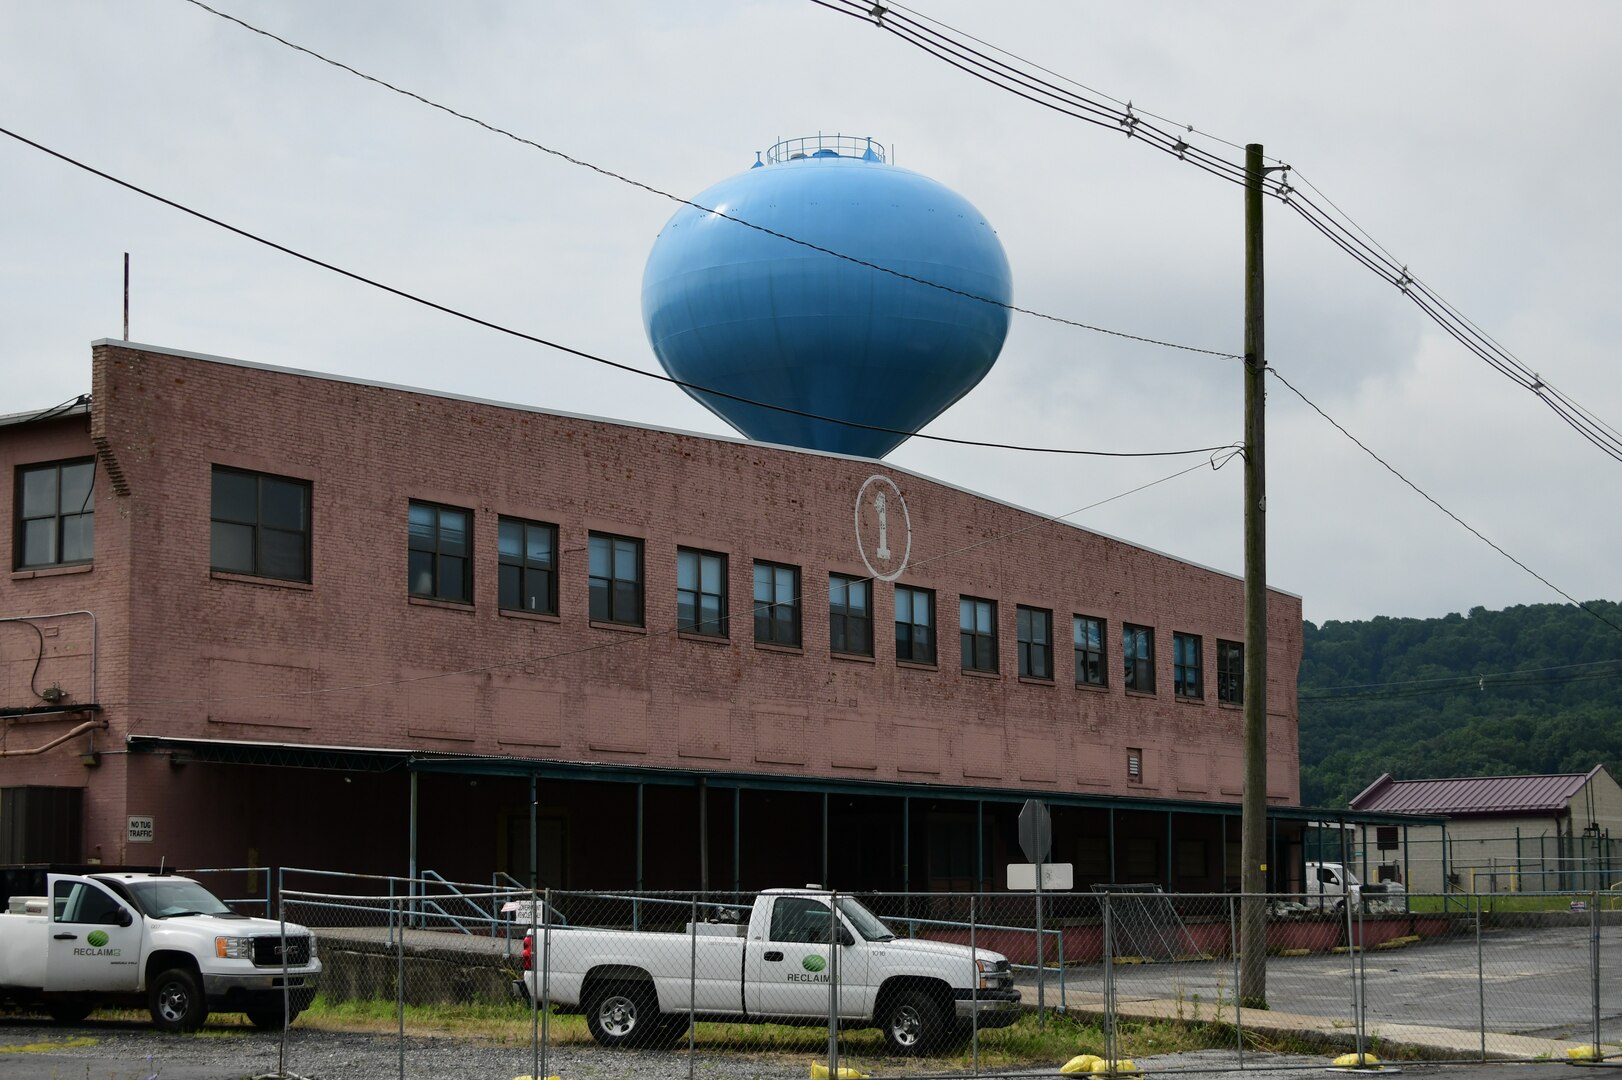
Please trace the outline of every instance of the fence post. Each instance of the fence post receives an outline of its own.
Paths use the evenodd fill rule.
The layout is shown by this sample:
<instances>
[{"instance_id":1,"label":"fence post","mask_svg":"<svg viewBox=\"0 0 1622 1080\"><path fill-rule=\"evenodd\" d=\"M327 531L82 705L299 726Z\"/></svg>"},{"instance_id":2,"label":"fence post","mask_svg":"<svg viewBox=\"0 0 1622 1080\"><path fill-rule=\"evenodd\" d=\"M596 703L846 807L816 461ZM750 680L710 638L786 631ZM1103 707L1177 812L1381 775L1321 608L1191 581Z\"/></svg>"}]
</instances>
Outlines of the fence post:
<instances>
[{"instance_id":1,"label":"fence post","mask_svg":"<svg viewBox=\"0 0 1622 1080\"><path fill-rule=\"evenodd\" d=\"M839 933L837 895L831 889L828 896L829 910L829 956L828 960L829 982L828 1073L831 1080L838 1077L838 1018L837 995L839 972L838 953Z\"/></svg>"},{"instance_id":2,"label":"fence post","mask_svg":"<svg viewBox=\"0 0 1622 1080\"><path fill-rule=\"evenodd\" d=\"M978 989L980 982L977 959L976 906L977 895L971 892L970 896L969 919L970 971L971 983L971 1035L972 1075L979 1076L979 1038Z\"/></svg>"},{"instance_id":3,"label":"fence post","mask_svg":"<svg viewBox=\"0 0 1622 1080\"><path fill-rule=\"evenodd\" d=\"M1230 930L1230 953L1233 963L1233 999L1235 1011L1235 1023L1239 1068L1244 1068L1244 1045L1242 1021L1242 1011L1240 1001L1240 959L1238 947L1237 926L1234 898L1230 895L1227 899L1228 909L1228 919Z\"/></svg>"},{"instance_id":4,"label":"fence post","mask_svg":"<svg viewBox=\"0 0 1622 1080\"><path fill-rule=\"evenodd\" d=\"M1478 895L1475 899L1475 932L1478 970L1478 1003L1480 1022L1480 1035L1481 1057L1483 1061L1487 1061L1486 1030L1487 1021L1485 1001L1482 904Z\"/></svg>"},{"instance_id":5,"label":"fence post","mask_svg":"<svg viewBox=\"0 0 1622 1080\"><path fill-rule=\"evenodd\" d=\"M690 939L689 1019L688 1072L689 1080L693 1080L695 1071L695 1047L696 1035L694 1028L696 1021L696 972L697 962L698 908L697 893L692 897L689 932Z\"/></svg>"},{"instance_id":6,"label":"fence post","mask_svg":"<svg viewBox=\"0 0 1622 1080\"><path fill-rule=\"evenodd\" d=\"M539 1066L533 1076L537 1078L547 1075L547 1060L549 1049L550 979L550 935L552 922L549 917L552 908L550 902L550 887L543 891L543 909L549 916L540 926L540 933L543 945L542 960L540 971L540 1035Z\"/></svg>"},{"instance_id":7,"label":"fence post","mask_svg":"<svg viewBox=\"0 0 1622 1080\"><path fill-rule=\"evenodd\" d=\"M527 1000L532 1010L531 1037L531 1077L540 1076L539 1058L540 1048L539 1028L540 1018L538 959L542 961L538 897L532 879L528 897L531 914L528 938L529 950L529 969L520 976L526 980Z\"/></svg>"},{"instance_id":8,"label":"fence post","mask_svg":"<svg viewBox=\"0 0 1622 1080\"><path fill-rule=\"evenodd\" d=\"M1362 1000L1363 987L1359 978L1358 957L1358 948L1353 936L1353 906L1350 894L1343 896L1341 907L1344 913L1346 938L1351 969L1353 1017L1358 1065L1362 1066L1365 1061L1365 1049Z\"/></svg>"},{"instance_id":9,"label":"fence post","mask_svg":"<svg viewBox=\"0 0 1622 1080\"><path fill-rule=\"evenodd\" d=\"M1062 922L1055 930L1056 936L1060 1002L1057 1011L1068 1012L1068 1003L1066 981L1066 955L1064 943L1063 927Z\"/></svg>"},{"instance_id":10,"label":"fence post","mask_svg":"<svg viewBox=\"0 0 1622 1080\"><path fill-rule=\"evenodd\" d=\"M281 922L284 969L286 960L285 879L285 867L280 867L277 872L278 876L277 893L277 908ZM290 1025L284 1008L284 1023L278 1048L278 1075L286 1075L285 1063ZM284 1002L287 981L284 972Z\"/></svg>"},{"instance_id":11,"label":"fence post","mask_svg":"<svg viewBox=\"0 0 1622 1080\"><path fill-rule=\"evenodd\" d=\"M399 921L399 932L395 939L397 967L396 974L397 1022L398 1028L397 1051L399 1080L405 1080L405 985L403 955L407 909L402 904ZM409 899L414 893L415 887L409 878L406 891Z\"/></svg>"},{"instance_id":12,"label":"fence post","mask_svg":"<svg viewBox=\"0 0 1622 1080\"><path fill-rule=\"evenodd\" d=\"M1599 911L1599 891L1595 889L1590 893L1589 912L1590 911L1592 998L1593 1042L1596 1060L1602 1059L1600 1016L1600 951L1601 945Z\"/></svg>"},{"instance_id":13,"label":"fence post","mask_svg":"<svg viewBox=\"0 0 1622 1080\"><path fill-rule=\"evenodd\" d=\"M1115 1041L1114 963L1112 937L1111 893L1105 892L1100 894L1102 910L1104 984L1105 1039L1106 1057L1113 1071L1117 1059Z\"/></svg>"}]
</instances>

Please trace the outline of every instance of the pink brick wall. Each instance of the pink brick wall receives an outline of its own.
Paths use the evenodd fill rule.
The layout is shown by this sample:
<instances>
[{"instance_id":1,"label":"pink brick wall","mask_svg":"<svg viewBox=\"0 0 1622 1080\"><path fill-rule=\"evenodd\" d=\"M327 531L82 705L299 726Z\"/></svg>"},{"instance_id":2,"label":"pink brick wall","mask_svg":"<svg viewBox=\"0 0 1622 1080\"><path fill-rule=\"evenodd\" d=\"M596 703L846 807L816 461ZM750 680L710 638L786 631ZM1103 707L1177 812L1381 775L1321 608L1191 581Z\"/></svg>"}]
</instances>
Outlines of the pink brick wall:
<instances>
[{"instance_id":1,"label":"pink brick wall","mask_svg":"<svg viewBox=\"0 0 1622 1080\"><path fill-rule=\"evenodd\" d=\"M1216 639L1243 640L1241 581L1030 514L876 463L678 434L105 344L94 348L95 422L129 494L98 477L95 572L0 582L0 615L89 606L102 618L100 685L117 740L126 733L419 749L678 768L1237 802L1242 776L1241 710L1216 704ZM874 473L894 480L911 515L911 563L900 582L937 590L938 666L898 666L892 642L894 587L873 586L874 659L831 657L826 592L829 572L866 575L853 525L857 492ZM210 573L210 468L216 463L295 477L313 483L313 582L301 586ZM475 603L467 607L407 599L407 501L416 498L473 510ZM497 515L558 525L560 616L530 618L497 611ZM1276 591L1270 598L1269 787L1274 802L1298 803L1296 676L1301 647L1300 600ZM645 540L645 630L587 624L587 533L596 529ZM102 845L122 844L122 814L181 804L178 771L133 758L125 781L124 762L107 759L94 773L88 829ZM722 644L674 634L677 545L727 553L731 634ZM750 610L755 558L802 568L802 650L757 648ZM999 675L960 673L955 611L960 593L998 601ZM93 452L82 419L0 434L0 463L9 479L18 463ZM1016 678L1015 604L1052 609L1056 680L1038 685ZM1071 679L1071 613L1106 619L1108 689L1077 688ZM1156 629L1156 695L1121 690L1121 623ZM1205 701L1172 699L1172 631L1203 637ZM46 754L46 760L0 759L0 783L85 783L87 770L74 758ZM1144 751L1143 782L1127 782L1126 748ZM20 633L0 638L7 670L15 670ZM0 507L4 536L14 537L9 496ZM12 679L2 705L17 705Z\"/></svg>"}]
</instances>

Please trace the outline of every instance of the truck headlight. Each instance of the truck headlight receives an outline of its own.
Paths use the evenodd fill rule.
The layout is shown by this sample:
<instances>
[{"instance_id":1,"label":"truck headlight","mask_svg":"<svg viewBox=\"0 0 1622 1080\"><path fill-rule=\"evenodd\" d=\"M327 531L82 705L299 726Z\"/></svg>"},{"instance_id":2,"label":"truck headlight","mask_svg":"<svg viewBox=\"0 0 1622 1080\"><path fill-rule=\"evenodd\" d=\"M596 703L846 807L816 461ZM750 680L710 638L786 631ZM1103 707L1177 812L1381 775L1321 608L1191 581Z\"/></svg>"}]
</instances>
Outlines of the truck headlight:
<instances>
[{"instance_id":1,"label":"truck headlight","mask_svg":"<svg viewBox=\"0 0 1622 1080\"><path fill-rule=\"evenodd\" d=\"M220 958L252 960L252 939L243 937L228 937L222 936L215 939L216 956Z\"/></svg>"},{"instance_id":2,"label":"truck headlight","mask_svg":"<svg viewBox=\"0 0 1622 1080\"><path fill-rule=\"evenodd\" d=\"M314 960L317 956L317 940L315 934L311 933L308 936L308 954L310 960Z\"/></svg>"}]
</instances>

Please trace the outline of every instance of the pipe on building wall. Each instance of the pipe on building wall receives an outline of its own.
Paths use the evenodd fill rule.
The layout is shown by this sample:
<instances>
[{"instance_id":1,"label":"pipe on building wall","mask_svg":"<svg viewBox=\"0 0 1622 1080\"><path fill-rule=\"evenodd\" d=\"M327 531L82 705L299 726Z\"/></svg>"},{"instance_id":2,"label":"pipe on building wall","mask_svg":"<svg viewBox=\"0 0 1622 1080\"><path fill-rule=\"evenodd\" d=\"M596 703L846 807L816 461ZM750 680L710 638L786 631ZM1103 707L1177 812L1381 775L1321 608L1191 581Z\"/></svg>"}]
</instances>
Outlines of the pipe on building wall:
<instances>
[{"instance_id":1,"label":"pipe on building wall","mask_svg":"<svg viewBox=\"0 0 1622 1080\"><path fill-rule=\"evenodd\" d=\"M82 722L66 733L40 746L21 750L0 750L0 758L28 756L44 753L79 735L99 728L104 730L108 725L108 720L102 718Z\"/></svg>"}]
</instances>

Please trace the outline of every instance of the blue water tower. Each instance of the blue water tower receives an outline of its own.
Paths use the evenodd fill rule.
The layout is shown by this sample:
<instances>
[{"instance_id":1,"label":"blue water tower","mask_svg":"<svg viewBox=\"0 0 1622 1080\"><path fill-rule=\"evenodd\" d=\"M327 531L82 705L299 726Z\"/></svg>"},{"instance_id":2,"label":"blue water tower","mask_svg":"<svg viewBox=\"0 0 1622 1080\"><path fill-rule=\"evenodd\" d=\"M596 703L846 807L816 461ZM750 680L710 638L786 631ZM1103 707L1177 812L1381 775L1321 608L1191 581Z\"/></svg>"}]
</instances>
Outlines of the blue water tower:
<instances>
[{"instance_id":1,"label":"blue water tower","mask_svg":"<svg viewBox=\"0 0 1622 1080\"><path fill-rule=\"evenodd\" d=\"M1008 261L992 227L966 199L925 176L888 164L883 146L869 139L833 135L779 141L753 167L706 190L674 214L656 239L644 272L642 301L645 329L660 363L673 378L731 396L688 390L692 396L751 439L875 458L882 457L972 389L991 370L1007 334L1012 293ZM815 419L795 412L851 421L865 428ZM796 411L786 413L747 402L762 402Z\"/></svg>"}]
</instances>

